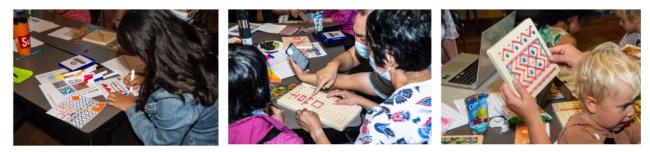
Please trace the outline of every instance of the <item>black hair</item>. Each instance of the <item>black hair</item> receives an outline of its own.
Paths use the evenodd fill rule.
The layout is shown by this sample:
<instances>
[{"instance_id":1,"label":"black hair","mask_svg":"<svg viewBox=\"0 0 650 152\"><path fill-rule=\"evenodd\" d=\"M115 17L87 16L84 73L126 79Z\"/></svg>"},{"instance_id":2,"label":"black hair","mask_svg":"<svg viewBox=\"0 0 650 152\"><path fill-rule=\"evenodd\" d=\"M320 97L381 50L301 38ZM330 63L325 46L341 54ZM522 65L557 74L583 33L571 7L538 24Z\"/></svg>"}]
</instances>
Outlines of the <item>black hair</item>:
<instances>
[{"instance_id":1,"label":"black hair","mask_svg":"<svg viewBox=\"0 0 650 152\"><path fill-rule=\"evenodd\" d=\"M271 104L271 91L269 86L269 82L267 70L267 63L265 57L257 48L248 46L235 46L229 47L228 62L228 66L229 106L229 124L245 117L250 116L253 110L264 108Z\"/></svg>"},{"instance_id":2,"label":"black hair","mask_svg":"<svg viewBox=\"0 0 650 152\"><path fill-rule=\"evenodd\" d=\"M368 18L366 27L366 38L374 55L375 65L384 67L383 62L387 54L393 56L398 64L398 68L407 71L419 71L429 68L431 61L431 11L427 10L376 10L371 13Z\"/></svg>"},{"instance_id":3,"label":"black hair","mask_svg":"<svg viewBox=\"0 0 650 152\"><path fill-rule=\"evenodd\" d=\"M150 95L158 89L164 89L169 92L179 96L184 100L182 93L191 93L194 99L202 105L207 107L215 104L218 94L218 88L217 81L218 77L217 58L217 51L216 42L211 42L209 37L206 33L183 21L170 12L165 10L129 10L125 14L119 26L117 38L119 44L127 54L135 54L143 60L145 64L145 76L140 90L141 100L138 100L136 108L141 111Z\"/></svg>"},{"instance_id":4,"label":"black hair","mask_svg":"<svg viewBox=\"0 0 650 152\"><path fill-rule=\"evenodd\" d=\"M579 22L585 22L588 18L592 11L588 10L544 10L540 11L532 10L527 10L532 12L536 12L539 13L535 15L530 18L534 20L533 21L537 22L538 27L542 27L546 25L552 26L561 21L567 23L568 25L570 17L578 17Z\"/></svg>"}]
</instances>

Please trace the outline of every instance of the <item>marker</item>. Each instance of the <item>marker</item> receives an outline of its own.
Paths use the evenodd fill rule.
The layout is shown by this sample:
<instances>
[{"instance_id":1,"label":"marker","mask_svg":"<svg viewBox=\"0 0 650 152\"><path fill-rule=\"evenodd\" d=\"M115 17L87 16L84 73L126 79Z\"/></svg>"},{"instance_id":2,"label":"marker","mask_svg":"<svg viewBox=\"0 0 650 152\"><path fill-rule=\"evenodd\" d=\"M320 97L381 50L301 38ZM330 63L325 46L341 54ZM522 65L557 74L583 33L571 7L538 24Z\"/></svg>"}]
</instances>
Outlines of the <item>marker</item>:
<instances>
[{"instance_id":1,"label":"marker","mask_svg":"<svg viewBox=\"0 0 650 152\"><path fill-rule=\"evenodd\" d=\"M135 77L134 78L134 73L135 73L133 69L131 71L130 78L131 82L133 82ZM127 96L132 93L133 89L133 87L134 86L130 85L129 90L126 94L127 94Z\"/></svg>"}]
</instances>

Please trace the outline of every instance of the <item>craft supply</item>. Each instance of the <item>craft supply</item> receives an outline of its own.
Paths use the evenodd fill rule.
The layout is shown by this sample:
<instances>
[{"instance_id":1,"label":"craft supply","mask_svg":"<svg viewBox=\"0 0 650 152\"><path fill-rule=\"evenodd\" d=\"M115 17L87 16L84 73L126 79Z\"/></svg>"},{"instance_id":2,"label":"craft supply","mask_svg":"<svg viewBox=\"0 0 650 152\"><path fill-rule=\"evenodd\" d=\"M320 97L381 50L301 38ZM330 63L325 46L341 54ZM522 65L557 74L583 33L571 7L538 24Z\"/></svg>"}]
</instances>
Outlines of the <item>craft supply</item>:
<instances>
[{"instance_id":1,"label":"craft supply","mask_svg":"<svg viewBox=\"0 0 650 152\"><path fill-rule=\"evenodd\" d=\"M13 82L17 84L19 84L31 77L33 74L33 72L29 70L19 68L15 67L13 69L13 76L14 74Z\"/></svg>"},{"instance_id":2,"label":"craft supply","mask_svg":"<svg viewBox=\"0 0 650 152\"><path fill-rule=\"evenodd\" d=\"M284 45L288 47L290 43L292 43L301 51L305 53L308 53L312 51L313 47L309 38L310 37L304 36L295 36L293 37L282 37L282 41Z\"/></svg>"},{"instance_id":3,"label":"craft supply","mask_svg":"<svg viewBox=\"0 0 650 152\"><path fill-rule=\"evenodd\" d=\"M347 40L347 37L340 31L330 31L328 32L322 32L319 34L322 41L326 43L331 43L339 41L343 41Z\"/></svg>"},{"instance_id":4,"label":"craft supply","mask_svg":"<svg viewBox=\"0 0 650 152\"><path fill-rule=\"evenodd\" d=\"M320 44L319 42L313 42L312 44L312 48L313 48L311 52L310 52L305 55L309 58L313 58L320 57L328 55L327 54L323 48Z\"/></svg>"},{"instance_id":5,"label":"craft supply","mask_svg":"<svg viewBox=\"0 0 650 152\"><path fill-rule=\"evenodd\" d=\"M487 93L479 93L481 94L476 94L465 98L465 102L468 110L469 125L473 132L476 133L481 134L485 132L488 128L488 109L487 105L488 105L487 99L488 95Z\"/></svg>"},{"instance_id":6,"label":"craft supply","mask_svg":"<svg viewBox=\"0 0 650 152\"><path fill-rule=\"evenodd\" d=\"M39 55L42 51L42 49L38 48L40 49L36 49L29 54L25 56L22 56L15 59L18 61L20 61L34 56Z\"/></svg>"},{"instance_id":7,"label":"craft supply","mask_svg":"<svg viewBox=\"0 0 650 152\"><path fill-rule=\"evenodd\" d=\"M97 30L83 37L82 40L88 42L97 44L102 45L106 45L111 43L115 41L116 39L116 33L112 32L105 31L101 30Z\"/></svg>"},{"instance_id":8,"label":"craft supply","mask_svg":"<svg viewBox=\"0 0 650 152\"><path fill-rule=\"evenodd\" d=\"M281 83L281 79L271 70L268 70L268 72L270 83Z\"/></svg>"},{"instance_id":9,"label":"craft supply","mask_svg":"<svg viewBox=\"0 0 650 152\"><path fill-rule=\"evenodd\" d=\"M557 64L549 62L549 59L551 54L536 27L531 19L526 19L490 48L487 51L490 60L497 70L502 79L512 88L510 89L515 91L513 81L518 80L534 97L550 83L553 78L557 75L560 69ZM519 93L513 92L517 95Z\"/></svg>"},{"instance_id":10,"label":"craft supply","mask_svg":"<svg viewBox=\"0 0 650 152\"><path fill-rule=\"evenodd\" d=\"M94 60L90 58L83 55L78 55L74 57L59 63L59 66L66 69L70 71L75 71L88 68L92 66L96 65Z\"/></svg>"},{"instance_id":11,"label":"craft supply","mask_svg":"<svg viewBox=\"0 0 650 152\"><path fill-rule=\"evenodd\" d=\"M105 102L99 102L93 99L89 98L79 95L72 95L67 97L63 101L53 105L51 109L47 111L47 114L51 115L68 123L77 128L81 128L89 122L100 112L105 108L106 104Z\"/></svg>"},{"instance_id":12,"label":"craft supply","mask_svg":"<svg viewBox=\"0 0 650 152\"><path fill-rule=\"evenodd\" d=\"M277 100L277 105L284 107L294 112L303 109L307 109L316 112L319 116L322 124L326 125L339 131L343 131L343 130L355 117L359 117L361 111L361 107L357 105L337 105L333 103L339 98L333 97L328 98L326 93L321 92L311 98L308 97L315 91L315 86L310 85L305 83L302 83Z\"/></svg>"},{"instance_id":13,"label":"craft supply","mask_svg":"<svg viewBox=\"0 0 650 152\"><path fill-rule=\"evenodd\" d=\"M135 70L132 69L130 75L130 79L131 83L133 83L135 79ZM133 87L132 85L128 87L130 88L129 89L127 93L126 94L127 96L133 92Z\"/></svg>"},{"instance_id":14,"label":"craft supply","mask_svg":"<svg viewBox=\"0 0 650 152\"><path fill-rule=\"evenodd\" d=\"M489 122L489 126L492 128L500 128L500 133L504 133L508 131L509 129L509 125L506 120L505 118L501 117L492 117Z\"/></svg>"},{"instance_id":15,"label":"craft supply","mask_svg":"<svg viewBox=\"0 0 650 152\"><path fill-rule=\"evenodd\" d=\"M75 28L67 27L63 27L47 35L49 36L56 37L65 40L70 40L79 38L89 33L89 30L86 28Z\"/></svg>"},{"instance_id":16,"label":"craft supply","mask_svg":"<svg viewBox=\"0 0 650 152\"><path fill-rule=\"evenodd\" d=\"M446 135L441 137L441 143L444 144L483 144L483 140L484 136L482 135Z\"/></svg>"}]
</instances>

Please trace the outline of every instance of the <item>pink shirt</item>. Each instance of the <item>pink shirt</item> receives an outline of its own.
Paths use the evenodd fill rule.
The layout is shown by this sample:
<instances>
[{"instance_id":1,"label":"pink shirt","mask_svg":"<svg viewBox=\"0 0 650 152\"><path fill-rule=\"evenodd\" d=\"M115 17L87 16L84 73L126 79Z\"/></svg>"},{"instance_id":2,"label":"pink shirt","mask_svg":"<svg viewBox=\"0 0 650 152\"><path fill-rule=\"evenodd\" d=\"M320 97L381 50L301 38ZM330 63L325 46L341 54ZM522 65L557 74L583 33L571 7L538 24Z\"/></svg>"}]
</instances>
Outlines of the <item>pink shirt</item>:
<instances>
[{"instance_id":1,"label":"pink shirt","mask_svg":"<svg viewBox=\"0 0 650 152\"><path fill-rule=\"evenodd\" d=\"M356 35L355 34L353 30L354 21L357 13L355 10L324 10L323 13L324 18L331 18L334 22L338 24L342 27L341 31L352 36Z\"/></svg>"}]
</instances>

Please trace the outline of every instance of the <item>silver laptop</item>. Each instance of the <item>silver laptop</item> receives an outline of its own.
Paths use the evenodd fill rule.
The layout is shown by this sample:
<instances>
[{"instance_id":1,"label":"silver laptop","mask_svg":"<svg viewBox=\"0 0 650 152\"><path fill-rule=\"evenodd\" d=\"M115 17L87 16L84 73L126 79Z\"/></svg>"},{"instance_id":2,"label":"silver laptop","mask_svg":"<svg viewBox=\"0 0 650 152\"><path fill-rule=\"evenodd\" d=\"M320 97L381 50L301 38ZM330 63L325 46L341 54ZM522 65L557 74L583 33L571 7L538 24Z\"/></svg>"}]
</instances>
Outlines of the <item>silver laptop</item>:
<instances>
[{"instance_id":1,"label":"silver laptop","mask_svg":"<svg viewBox=\"0 0 650 152\"><path fill-rule=\"evenodd\" d=\"M494 25L482 32L481 37L481 43L479 55L466 53L462 53L457 56L444 65L442 67L442 84L445 85L472 89L476 89L492 75L496 71L495 67L491 64L486 52L494 43L496 43L504 36L513 29L516 15L516 12L512 12Z\"/></svg>"}]
</instances>

